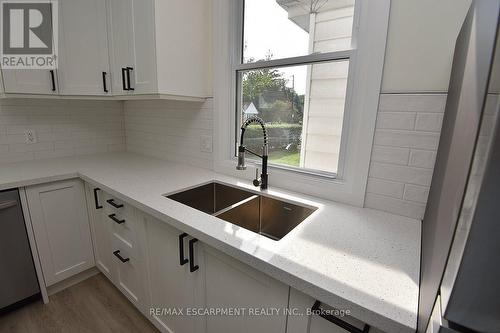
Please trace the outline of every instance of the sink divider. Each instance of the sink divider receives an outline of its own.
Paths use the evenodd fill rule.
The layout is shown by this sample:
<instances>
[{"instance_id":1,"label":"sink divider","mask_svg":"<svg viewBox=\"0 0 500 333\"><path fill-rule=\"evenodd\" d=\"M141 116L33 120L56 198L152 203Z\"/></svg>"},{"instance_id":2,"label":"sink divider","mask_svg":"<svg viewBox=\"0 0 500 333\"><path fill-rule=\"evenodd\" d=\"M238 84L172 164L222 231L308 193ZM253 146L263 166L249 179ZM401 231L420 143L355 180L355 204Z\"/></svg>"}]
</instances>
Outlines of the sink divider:
<instances>
[{"instance_id":1,"label":"sink divider","mask_svg":"<svg viewBox=\"0 0 500 333\"><path fill-rule=\"evenodd\" d=\"M258 195L253 195L249 197L234 204L230 206L220 210L212 214L212 216L218 217L217 216L222 214L226 212L244 204L256 198L261 197Z\"/></svg>"}]
</instances>

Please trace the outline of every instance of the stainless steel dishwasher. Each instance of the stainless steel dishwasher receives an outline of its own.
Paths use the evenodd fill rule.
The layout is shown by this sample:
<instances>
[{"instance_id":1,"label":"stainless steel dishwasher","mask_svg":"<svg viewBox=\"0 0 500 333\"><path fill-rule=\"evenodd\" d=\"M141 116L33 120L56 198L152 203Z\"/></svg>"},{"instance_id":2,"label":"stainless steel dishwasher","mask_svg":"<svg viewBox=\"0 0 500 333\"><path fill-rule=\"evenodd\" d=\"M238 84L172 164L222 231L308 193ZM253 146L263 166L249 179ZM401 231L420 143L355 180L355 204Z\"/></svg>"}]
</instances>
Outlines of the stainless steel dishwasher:
<instances>
[{"instance_id":1,"label":"stainless steel dishwasher","mask_svg":"<svg viewBox=\"0 0 500 333\"><path fill-rule=\"evenodd\" d=\"M40 291L31 251L25 224L18 190L0 191L0 252L3 256L0 260L0 315L31 301L40 299Z\"/></svg>"}]
</instances>

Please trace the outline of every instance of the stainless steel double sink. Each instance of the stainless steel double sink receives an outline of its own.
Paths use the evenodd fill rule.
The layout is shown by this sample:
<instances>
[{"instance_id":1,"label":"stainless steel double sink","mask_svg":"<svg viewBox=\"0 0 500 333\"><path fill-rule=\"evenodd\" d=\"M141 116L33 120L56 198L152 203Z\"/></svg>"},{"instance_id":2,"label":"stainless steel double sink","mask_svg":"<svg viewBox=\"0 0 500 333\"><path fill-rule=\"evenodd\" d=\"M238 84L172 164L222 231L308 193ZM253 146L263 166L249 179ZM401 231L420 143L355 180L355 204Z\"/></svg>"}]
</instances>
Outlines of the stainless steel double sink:
<instances>
[{"instance_id":1,"label":"stainless steel double sink","mask_svg":"<svg viewBox=\"0 0 500 333\"><path fill-rule=\"evenodd\" d=\"M281 239L314 212L317 208L284 201L240 188L226 185L218 182L213 182L165 196L168 198L221 219L272 239L277 240Z\"/></svg>"}]
</instances>

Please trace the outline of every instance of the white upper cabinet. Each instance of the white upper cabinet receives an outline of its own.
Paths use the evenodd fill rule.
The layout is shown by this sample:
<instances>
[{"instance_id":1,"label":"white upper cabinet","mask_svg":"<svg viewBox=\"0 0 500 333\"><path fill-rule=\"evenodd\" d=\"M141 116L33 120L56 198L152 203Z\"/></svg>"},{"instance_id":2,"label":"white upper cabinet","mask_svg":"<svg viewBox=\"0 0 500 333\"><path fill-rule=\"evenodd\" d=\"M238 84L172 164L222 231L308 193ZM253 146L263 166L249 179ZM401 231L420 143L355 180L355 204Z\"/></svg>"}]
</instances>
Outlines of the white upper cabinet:
<instances>
[{"instance_id":1,"label":"white upper cabinet","mask_svg":"<svg viewBox=\"0 0 500 333\"><path fill-rule=\"evenodd\" d=\"M198 97L207 97L212 96L211 79L211 14L212 0L191 0L187 1L169 0L156 0L155 5L156 52L159 93L177 96Z\"/></svg>"},{"instance_id":2,"label":"white upper cabinet","mask_svg":"<svg viewBox=\"0 0 500 333\"><path fill-rule=\"evenodd\" d=\"M59 0L58 19L59 43L58 47L59 67L56 71L40 70L3 70L5 93L16 94L43 94L85 96L118 96L119 99L157 97L175 99L198 100L212 96L211 79L211 0Z\"/></svg>"},{"instance_id":3,"label":"white upper cabinet","mask_svg":"<svg viewBox=\"0 0 500 333\"><path fill-rule=\"evenodd\" d=\"M210 69L210 14L211 2L206 0L192 0L188 1L174 0L109 0L108 13L110 49L110 55L112 65L113 89L115 95L126 95L155 94L166 95L175 98L203 98L211 96Z\"/></svg>"},{"instance_id":4,"label":"white upper cabinet","mask_svg":"<svg viewBox=\"0 0 500 333\"><path fill-rule=\"evenodd\" d=\"M59 67L58 71L60 94L65 95L107 95L111 93L106 16L106 0L60 0L59 5Z\"/></svg>"},{"instance_id":5,"label":"white upper cabinet","mask_svg":"<svg viewBox=\"0 0 500 333\"><path fill-rule=\"evenodd\" d=\"M58 95L58 75L57 70L41 69L2 69L2 73L4 86L4 92L7 94L27 94Z\"/></svg>"},{"instance_id":6,"label":"white upper cabinet","mask_svg":"<svg viewBox=\"0 0 500 333\"><path fill-rule=\"evenodd\" d=\"M57 74L55 70L35 69L5 69L1 71L3 75L5 93L20 94L33 94L56 95L58 94L57 86Z\"/></svg>"},{"instance_id":7,"label":"white upper cabinet","mask_svg":"<svg viewBox=\"0 0 500 333\"><path fill-rule=\"evenodd\" d=\"M113 73L112 72L113 90L115 95L140 94L152 94L158 92L157 87L155 56L154 15L154 1L150 0L109 0L108 12L110 51Z\"/></svg>"}]
</instances>

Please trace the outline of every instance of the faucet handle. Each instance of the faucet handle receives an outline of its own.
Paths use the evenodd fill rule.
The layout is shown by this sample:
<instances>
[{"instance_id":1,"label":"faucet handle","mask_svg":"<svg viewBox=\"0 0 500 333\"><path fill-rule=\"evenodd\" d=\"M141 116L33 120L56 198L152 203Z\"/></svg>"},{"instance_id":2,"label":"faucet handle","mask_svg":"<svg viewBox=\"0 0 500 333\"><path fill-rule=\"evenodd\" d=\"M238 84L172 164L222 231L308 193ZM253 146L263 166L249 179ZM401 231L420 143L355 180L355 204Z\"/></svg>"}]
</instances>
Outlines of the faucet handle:
<instances>
[{"instance_id":1,"label":"faucet handle","mask_svg":"<svg viewBox=\"0 0 500 333\"><path fill-rule=\"evenodd\" d=\"M260 169L256 168L256 176L254 180L253 181L253 185L257 187L261 185L261 180L259 176L259 170Z\"/></svg>"}]
</instances>

